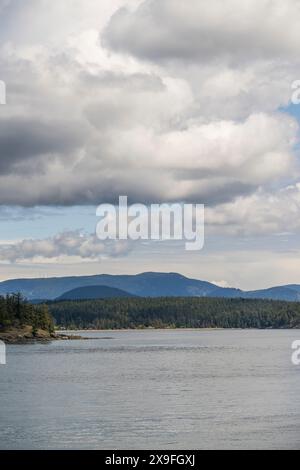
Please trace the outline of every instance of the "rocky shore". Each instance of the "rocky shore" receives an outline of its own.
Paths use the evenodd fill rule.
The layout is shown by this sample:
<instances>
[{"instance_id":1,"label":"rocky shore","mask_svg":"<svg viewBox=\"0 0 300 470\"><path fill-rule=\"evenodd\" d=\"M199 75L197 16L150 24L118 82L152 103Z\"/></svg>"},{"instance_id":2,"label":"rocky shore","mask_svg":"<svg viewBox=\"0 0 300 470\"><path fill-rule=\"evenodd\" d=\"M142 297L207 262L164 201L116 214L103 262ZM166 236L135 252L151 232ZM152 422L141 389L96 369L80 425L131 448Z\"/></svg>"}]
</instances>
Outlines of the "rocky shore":
<instances>
[{"instance_id":1,"label":"rocky shore","mask_svg":"<svg viewBox=\"0 0 300 470\"><path fill-rule=\"evenodd\" d=\"M57 333L50 333L47 331L39 329L33 333L32 327L26 326L22 328L10 328L6 330L0 331L0 340L8 344L22 344L38 342L48 342L60 340L62 341L69 340L80 340L85 338L77 335L72 335Z\"/></svg>"}]
</instances>

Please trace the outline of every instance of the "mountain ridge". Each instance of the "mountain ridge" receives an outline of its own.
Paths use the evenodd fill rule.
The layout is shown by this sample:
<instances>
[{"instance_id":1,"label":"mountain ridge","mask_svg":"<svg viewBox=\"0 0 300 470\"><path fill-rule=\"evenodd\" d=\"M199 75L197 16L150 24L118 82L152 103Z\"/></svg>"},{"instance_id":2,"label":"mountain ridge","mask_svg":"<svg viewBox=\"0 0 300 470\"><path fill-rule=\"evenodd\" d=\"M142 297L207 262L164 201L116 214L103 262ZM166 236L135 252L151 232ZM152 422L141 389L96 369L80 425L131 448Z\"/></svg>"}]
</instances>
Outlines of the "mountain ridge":
<instances>
[{"instance_id":1,"label":"mountain ridge","mask_svg":"<svg viewBox=\"0 0 300 470\"><path fill-rule=\"evenodd\" d=\"M5 295L11 293L20 292L29 300L37 299L44 300L54 300L70 290L89 286L105 286L122 290L130 294L141 297L213 297L236 298L251 298L281 300L300 301L300 285L294 284L289 284L285 286L277 286L259 290L247 291L243 291L239 289L221 287L207 281L189 278L181 274L171 272L167 273L155 272L146 272L134 275L119 275L103 274L88 276L76 276L45 278L19 279L8 280L0 282L0 295Z\"/></svg>"}]
</instances>

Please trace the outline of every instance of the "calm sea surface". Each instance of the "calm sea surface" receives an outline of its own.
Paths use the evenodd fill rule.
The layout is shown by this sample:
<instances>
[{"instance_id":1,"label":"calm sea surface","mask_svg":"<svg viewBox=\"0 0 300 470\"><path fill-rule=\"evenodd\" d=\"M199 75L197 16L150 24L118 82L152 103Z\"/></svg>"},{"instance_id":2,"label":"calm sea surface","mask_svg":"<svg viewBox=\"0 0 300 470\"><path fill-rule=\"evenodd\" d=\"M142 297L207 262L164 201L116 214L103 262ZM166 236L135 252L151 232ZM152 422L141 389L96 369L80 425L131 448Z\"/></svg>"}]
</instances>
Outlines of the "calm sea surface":
<instances>
[{"instance_id":1,"label":"calm sea surface","mask_svg":"<svg viewBox=\"0 0 300 470\"><path fill-rule=\"evenodd\" d=\"M135 331L86 333L90 340L58 342L44 345L7 346L7 366L0 366L0 449L7 449L196 449L249 448L300 449L300 368L291 364L291 345L294 340L300 340L300 330L286 331L204 331L176 330L172 331Z\"/></svg>"}]
</instances>

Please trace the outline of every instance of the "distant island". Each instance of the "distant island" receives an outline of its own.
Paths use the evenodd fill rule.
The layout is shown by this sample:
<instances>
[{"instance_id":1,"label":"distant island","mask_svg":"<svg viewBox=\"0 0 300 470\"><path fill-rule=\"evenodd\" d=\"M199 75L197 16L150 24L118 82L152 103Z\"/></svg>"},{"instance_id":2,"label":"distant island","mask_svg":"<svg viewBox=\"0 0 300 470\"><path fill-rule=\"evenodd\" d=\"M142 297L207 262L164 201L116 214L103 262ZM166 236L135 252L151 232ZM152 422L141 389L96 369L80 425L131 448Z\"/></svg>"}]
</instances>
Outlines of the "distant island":
<instances>
[{"instance_id":1,"label":"distant island","mask_svg":"<svg viewBox=\"0 0 300 470\"><path fill-rule=\"evenodd\" d=\"M89 287L104 286L126 292L127 296L150 297L199 297L261 299L292 301L300 301L300 285L296 284L274 287L267 289L252 291L245 291L231 287L222 287L206 281L189 278L177 273L146 272L141 274L131 275L113 275L101 274L93 276L83 276L48 278L26 279L17 279L0 282L0 295L4 295L19 292L26 298L31 301L37 301L54 300L75 289ZM83 297L87 298L90 297L86 295Z\"/></svg>"},{"instance_id":2,"label":"distant island","mask_svg":"<svg viewBox=\"0 0 300 470\"><path fill-rule=\"evenodd\" d=\"M15 343L35 341L49 341L59 339L75 339L72 336L57 334L55 330L102 329L177 328L196 328L281 329L300 328L300 302L244 298L239 298L184 296L139 297L123 290L114 287L97 285L79 287L66 292L54 300L35 300L28 301L21 293L9 294L0 297L0 339L8 343Z\"/></svg>"},{"instance_id":3,"label":"distant island","mask_svg":"<svg viewBox=\"0 0 300 470\"><path fill-rule=\"evenodd\" d=\"M251 299L240 299L166 297L162 298L120 298L48 302L48 307L58 327L68 329L120 329L153 328L239 328L246 329L252 328L265 329L269 328L278 329L300 328L300 303L294 302L275 301Z\"/></svg>"}]
</instances>

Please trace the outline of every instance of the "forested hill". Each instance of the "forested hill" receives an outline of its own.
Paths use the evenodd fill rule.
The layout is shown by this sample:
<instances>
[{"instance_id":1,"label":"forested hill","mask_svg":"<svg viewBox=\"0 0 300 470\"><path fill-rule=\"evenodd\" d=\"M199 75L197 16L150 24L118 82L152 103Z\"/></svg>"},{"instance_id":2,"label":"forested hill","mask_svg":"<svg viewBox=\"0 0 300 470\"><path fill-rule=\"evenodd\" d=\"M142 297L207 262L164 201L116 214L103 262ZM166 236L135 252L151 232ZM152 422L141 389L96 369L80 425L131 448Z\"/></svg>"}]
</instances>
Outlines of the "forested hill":
<instances>
[{"instance_id":1,"label":"forested hill","mask_svg":"<svg viewBox=\"0 0 300 470\"><path fill-rule=\"evenodd\" d=\"M71 290L65 293L56 300L84 300L112 298L135 297L133 295L120 289L103 286L85 286L87 287L82 287Z\"/></svg>"},{"instance_id":2,"label":"forested hill","mask_svg":"<svg viewBox=\"0 0 300 470\"><path fill-rule=\"evenodd\" d=\"M25 300L19 293L6 296L0 296L0 334L13 329L22 329L26 327L30 327L30 331L34 337L40 329L41 330L48 333L52 333L54 329L53 319L49 313L48 307L45 305L32 305Z\"/></svg>"},{"instance_id":3,"label":"forested hill","mask_svg":"<svg viewBox=\"0 0 300 470\"><path fill-rule=\"evenodd\" d=\"M149 327L160 328L168 327L173 328L300 328L300 303L290 302L246 299L198 298L127 298L125 299L115 299L80 301L52 302L48 304L49 310L55 319L58 326L71 329L76 328L108 329L127 328L145 328Z\"/></svg>"}]
</instances>

